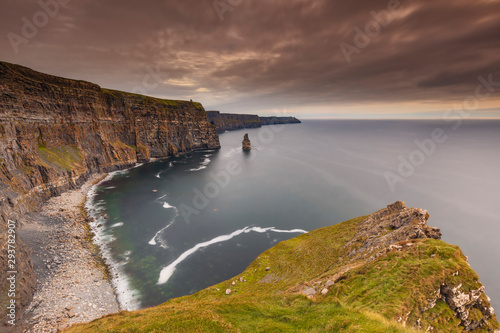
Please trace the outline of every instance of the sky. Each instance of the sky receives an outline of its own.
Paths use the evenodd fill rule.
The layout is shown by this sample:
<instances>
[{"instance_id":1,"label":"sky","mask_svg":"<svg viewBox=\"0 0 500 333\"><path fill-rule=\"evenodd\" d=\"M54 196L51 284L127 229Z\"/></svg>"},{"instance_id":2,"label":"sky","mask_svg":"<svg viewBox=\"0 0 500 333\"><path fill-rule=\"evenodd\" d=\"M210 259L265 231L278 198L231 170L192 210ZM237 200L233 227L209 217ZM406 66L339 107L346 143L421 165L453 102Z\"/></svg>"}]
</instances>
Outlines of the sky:
<instances>
[{"instance_id":1,"label":"sky","mask_svg":"<svg viewBox=\"0 0 500 333\"><path fill-rule=\"evenodd\" d=\"M208 110L266 115L286 115L307 118L442 118L450 117L500 118L500 0L169 0L38 0L0 0L0 61L15 63L50 74L93 82L107 88L139 93L162 98L200 101Z\"/></svg>"}]
</instances>

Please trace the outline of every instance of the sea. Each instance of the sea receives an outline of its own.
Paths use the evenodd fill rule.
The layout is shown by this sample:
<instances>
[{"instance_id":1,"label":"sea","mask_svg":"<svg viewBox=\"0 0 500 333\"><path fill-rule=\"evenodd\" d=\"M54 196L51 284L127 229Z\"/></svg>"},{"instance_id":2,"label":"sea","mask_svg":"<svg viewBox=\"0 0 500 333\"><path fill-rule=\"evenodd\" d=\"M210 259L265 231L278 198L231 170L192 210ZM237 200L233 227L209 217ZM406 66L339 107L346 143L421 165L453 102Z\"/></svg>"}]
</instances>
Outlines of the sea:
<instances>
[{"instance_id":1,"label":"sea","mask_svg":"<svg viewBox=\"0 0 500 333\"><path fill-rule=\"evenodd\" d=\"M94 241L99 245L111 271L119 302L123 308L131 310L154 306L173 298L191 294L239 274L261 253L278 243L315 229L336 224L352 218L372 213L398 200L404 201L408 207L416 207L428 210L430 215L428 225L441 228L444 241L459 245L480 277L495 308L500 310L500 120L305 120L300 124L277 125L227 132L220 135L221 149L196 151L109 174L106 179L92 188L87 201L87 208L93 217ZM241 144L245 133L249 134L253 149L249 152L242 151Z\"/></svg>"}]
</instances>

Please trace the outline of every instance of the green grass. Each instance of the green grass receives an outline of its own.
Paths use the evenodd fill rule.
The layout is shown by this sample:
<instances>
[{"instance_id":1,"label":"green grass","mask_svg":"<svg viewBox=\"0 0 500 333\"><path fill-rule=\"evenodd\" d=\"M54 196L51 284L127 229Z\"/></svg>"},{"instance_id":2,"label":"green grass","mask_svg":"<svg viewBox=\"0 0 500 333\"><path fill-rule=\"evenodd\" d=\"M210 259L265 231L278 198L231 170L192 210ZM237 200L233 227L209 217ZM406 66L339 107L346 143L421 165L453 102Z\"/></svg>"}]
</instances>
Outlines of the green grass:
<instances>
[{"instance_id":1,"label":"green grass","mask_svg":"<svg viewBox=\"0 0 500 333\"><path fill-rule=\"evenodd\" d=\"M419 308L423 308L428 304L427 299L431 298L429 293L438 290L442 282L452 286L462 285L461 291L477 289L481 286L476 273L468 266L463 255L458 247L447 244L441 241L427 239L418 241L416 245L405 251L394 251L376 261L364 265L348 272L345 278L332 288L332 294L336 294L340 300L360 309L370 309L389 318L396 318L410 312L419 315L413 320L420 318ZM457 271L461 272L460 276L452 276ZM430 257L431 253L437 255Z\"/></svg>"},{"instance_id":2,"label":"green grass","mask_svg":"<svg viewBox=\"0 0 500 333\"><path fill-rule=\"evenodd\" d=\"M62 170L70 171L77 167L81 166L81 163L83 159L83 156L79 148L72 146L68 146L64 145L57 147L51 148L47 148L43 145L39 145L37 151L38 155L43 162L56 168Z\"/></svg>"},{"instance_id":3,"label":"green grass","mask_svg":"<svg viewBox=\"0 0 500 333\"><path fill-rule=\"evenodd\" d=\"M334 226L316 230L279 244L261 254L242 274L192 295L171 300L159 306L135 312L124 312L85 324L71 327L68 332L395 332L416 332L412 327L420 317L423 331L432 323L435 328L434 332L462 332L462 327L456 326L460 323L449 306L440 300L433 309L420 313L442 282L454 286L462 283L462 291L480 288L477 275L468 265L459 248L440 241L430 239L413 241L414 245L406 247L404 251L392 251L371 262L361 261L346 263L344 257L358 245L343 246L356 235L357 226L365 217L361 217ZM326 295L317 294L310 299L300 294L305 287L324 283L335 277L339 279ZM495 319L489 319L489 328L499 327ZM266 283L259 282L270 273L273 277ZM402 316L408 327L397 321ZM226 289L232 289L230 296L225 294ZM458 270L460 275L452 276Z\"/></svg>"}]
</instances>

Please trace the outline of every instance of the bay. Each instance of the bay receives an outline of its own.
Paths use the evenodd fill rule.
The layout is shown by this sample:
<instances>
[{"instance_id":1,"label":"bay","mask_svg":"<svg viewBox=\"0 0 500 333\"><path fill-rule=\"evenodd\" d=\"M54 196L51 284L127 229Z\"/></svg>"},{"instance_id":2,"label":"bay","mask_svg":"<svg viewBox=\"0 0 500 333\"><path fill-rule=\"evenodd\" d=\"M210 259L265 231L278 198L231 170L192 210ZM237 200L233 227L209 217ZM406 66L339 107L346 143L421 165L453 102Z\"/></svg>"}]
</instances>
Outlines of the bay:
<instances>
[{"instance_id":1,"label":"bay","mask_svg":"<svg viewBox=\"0 0 500 333\"><path fill-rule=\"evenodd\" d=\"M261 253L279 242L309 231L373 212L397 200L405 201L407 206L427 209L430 214L429 225L442 228L443 240L461 246L485 286L494 307L500 308L500 268L497 264L500 250L500 220L498 212L500 193L500 122L491 120L467 120L455 129L458 123L438 120L306 120L301 124L274 126L221 133L221 149L194 152L144 165L114 174L96 187L88 202L96 221L94 225L98 241L119 279L115 281L122 304L130 309L154 306L172 298L190 294L239 274ZM249 134L253 149L249 154L241 150L241 142L245 133Z\"/></svg>"}]
</instances>

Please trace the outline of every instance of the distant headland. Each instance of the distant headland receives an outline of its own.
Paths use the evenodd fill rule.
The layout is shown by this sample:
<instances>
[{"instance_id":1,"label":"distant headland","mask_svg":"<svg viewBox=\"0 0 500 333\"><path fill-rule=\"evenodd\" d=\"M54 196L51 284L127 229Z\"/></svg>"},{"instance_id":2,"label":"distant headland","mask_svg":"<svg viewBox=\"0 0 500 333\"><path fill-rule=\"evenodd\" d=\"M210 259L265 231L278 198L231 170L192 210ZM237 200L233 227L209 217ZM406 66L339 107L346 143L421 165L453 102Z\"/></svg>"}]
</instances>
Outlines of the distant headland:
<instances>
[{"instance_id":1,"label":"distant headland","mask_svg":"<svg viewBox=\"0 0 500 333\"><path fill-rule=\"evenodd\" d=\"M244 114L240 114L220 113L220 111L207 111L207 116L210 123L216 126L217 132L220 133L232 130L248 128L258 128L267 125L290 124L302 123L301 121L294 117L280 117L276 116L264 117L259 117L258 115Z\"/></svg>"}]
</instances>

